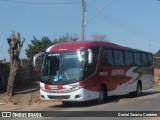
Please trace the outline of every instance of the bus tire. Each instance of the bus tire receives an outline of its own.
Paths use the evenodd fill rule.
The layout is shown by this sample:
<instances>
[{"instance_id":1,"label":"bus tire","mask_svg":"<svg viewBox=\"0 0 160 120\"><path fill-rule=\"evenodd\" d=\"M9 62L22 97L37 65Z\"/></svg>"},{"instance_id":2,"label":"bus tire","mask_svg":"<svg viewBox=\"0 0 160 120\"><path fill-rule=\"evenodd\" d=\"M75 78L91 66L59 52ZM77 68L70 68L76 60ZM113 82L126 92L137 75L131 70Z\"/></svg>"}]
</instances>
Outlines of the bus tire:
<instances>
[{"instance_id":1,"label":"bus tire","mask_svg":"<svg viewBox=\"0 0 160 120\"><path fill-rule=\"evenodd\" d=\"M132 92L129 94L135 97L138 97L142 95L142 87L141 82L138 82L137 85L136 91L134 92Z\"/></svg>"},{"instance_id":2,"label":"bus tire","mask_svg":"<svg viewBox=\"0 0 160 120\"><path fill-rule=\"evenodd\" d=\"M136 92L135 91L135 96L138 97L142 95L142 87L140 82L138 82Z\"/></svg>"},{"instance_id":3,"label":"bus tire","mask_svg":"<svg viewBox=\"0 0 160 120\"><path fill-rule=\"evenodd\" d=\"M99 98L97 99L97 103L100 104L104 103L106 100L108 95L107 94L107 88L103 86L99 89Z\"/></svg>"}]
</instances>

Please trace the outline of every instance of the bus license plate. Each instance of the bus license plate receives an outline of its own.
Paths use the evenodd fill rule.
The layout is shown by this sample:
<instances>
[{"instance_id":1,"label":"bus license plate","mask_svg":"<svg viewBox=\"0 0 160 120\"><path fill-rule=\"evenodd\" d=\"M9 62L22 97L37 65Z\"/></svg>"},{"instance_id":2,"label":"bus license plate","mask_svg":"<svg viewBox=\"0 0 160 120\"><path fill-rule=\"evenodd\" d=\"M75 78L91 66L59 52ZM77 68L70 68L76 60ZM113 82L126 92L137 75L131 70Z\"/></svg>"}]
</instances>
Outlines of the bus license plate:
<instances>
[{"instance_id":1,"label":"bus license plate","mask_svg":"<svg viewBox=\"0 0 160 120\"><path fill-rule=\"evenodd\" d=\"M62 100L62 98L55 98L55 101L61 102Z\"/></svg>"}]
</instances>

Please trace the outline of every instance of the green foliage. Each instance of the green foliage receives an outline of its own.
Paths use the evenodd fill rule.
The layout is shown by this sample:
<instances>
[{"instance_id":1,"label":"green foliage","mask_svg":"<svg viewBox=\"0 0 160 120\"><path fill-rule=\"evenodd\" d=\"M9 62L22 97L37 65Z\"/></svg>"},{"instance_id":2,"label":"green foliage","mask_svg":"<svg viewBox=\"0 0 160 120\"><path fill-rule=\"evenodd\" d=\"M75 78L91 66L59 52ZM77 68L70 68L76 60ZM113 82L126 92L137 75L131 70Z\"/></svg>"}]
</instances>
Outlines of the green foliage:
<instances>
[{"instance_id":1,"label":"green foliage","mask_svg":"<svg viewBox=\"0 0 160 120\"><path fill-rule=\"evenodd\" d=\"M26 54L28 58L32 59L34 55L40 52L44 52L47 48L53 44L49 38L47 37L42 37L41 41L40 39L39 41L34 35L34 39L32 41L31 39L31 44L28 45L28 49L26 49Z\"/></svg>"},{"instance_id":2,"label":"green foliage","mask_svg":"<svg viewBox=\"0 0 160 120\"><path fill-rule=\"evenodd\" d=\"M27 49L26 50L26 54L29 59L30 57L30 60L32 60L35 54L42 52L46 52L45 51L48 47L52 45L61 43L65 42L74 41L78 40L78 38L76 34L70 35L67 33L65 35L60 37L61 38L56 39L53 41L52 41L47 37L42 37L39 41L34 35L34 39L32 41L31 39L31 44L29 44Z\"/></svg>"},{"instance_id":3,"label":"green foliage","mask_svg":"<svg viewBox=\"0 0 160 120\"><path fill-rule=\"evenodd\" d=\"M156 52L154 56L154 63L155 67L160 68L160 50Z\"/></svg>"},{"instance_id":4,"label":"green foliage","mask_svg":"<svg viewBox=\"0 0 160 120\"><path fill-rule=\"evenodd\" d=\"M155 57L160 57L160 50L155 53Z\"/></svg>"}]
</instances>

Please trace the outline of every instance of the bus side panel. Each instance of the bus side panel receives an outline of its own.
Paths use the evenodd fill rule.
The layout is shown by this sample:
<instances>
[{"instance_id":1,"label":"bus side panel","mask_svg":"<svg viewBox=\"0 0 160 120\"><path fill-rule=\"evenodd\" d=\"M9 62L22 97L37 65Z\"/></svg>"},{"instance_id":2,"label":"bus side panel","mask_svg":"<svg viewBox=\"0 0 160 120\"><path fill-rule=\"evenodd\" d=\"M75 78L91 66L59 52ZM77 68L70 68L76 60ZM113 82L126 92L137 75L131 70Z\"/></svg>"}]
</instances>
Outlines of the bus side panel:
<instances>
[{"instance_id":1,"label":"bus side panel","mask_svg":"<svg viewBox=\"0 0 160 120\"><path fill-rule=\"evenodd\" d=\"M109 90L108 93L109 96L116 95L124 94L127 93L131 92L136 91L137 87L137 84L139 80L141 81L142 85L142 89L147 89L153 87L154 83L154 81L153 68L151 67L133 67L129 69L125 72L125 77L130 77L130 81L129 79L127 82L120 84L115 87L115 89ZM113 79L113 78L112 76L111 79ZM121 81L120 78L119 81ZM111 81L114 82L113 80Z\"/></svg>"},{"instance_id":2,"label":"bus side panel","mask_svg":"<svg viewBox=\"0 0 160 120\"><path fill-rule=\"evenodd\" d=\"M137 71L141 73L141 75L139 79L141 80L142 84L142 89L147 89L153 87L154 83L154 70L152 66L150 67L140 67Z\"/></svg>"},{"instance_id":3,"label":"bus side panel","mask_svg":"<svg viewBox=\"0 0 160 120\"><path fill-rule=\"evenodd\" d=\"M135 80L136 79L138 75L137 73L133 73L133 70L137 67L130 68L132 67L123 67L125 66L114 67L110 66L112 67L103 67L101 68L100 77L101 81L106 81L107 83L108 92L108 96L117 95L123 94L129 91L133 91L133 88L131 88L131 81Z\"/></svg>"}]
</instances>

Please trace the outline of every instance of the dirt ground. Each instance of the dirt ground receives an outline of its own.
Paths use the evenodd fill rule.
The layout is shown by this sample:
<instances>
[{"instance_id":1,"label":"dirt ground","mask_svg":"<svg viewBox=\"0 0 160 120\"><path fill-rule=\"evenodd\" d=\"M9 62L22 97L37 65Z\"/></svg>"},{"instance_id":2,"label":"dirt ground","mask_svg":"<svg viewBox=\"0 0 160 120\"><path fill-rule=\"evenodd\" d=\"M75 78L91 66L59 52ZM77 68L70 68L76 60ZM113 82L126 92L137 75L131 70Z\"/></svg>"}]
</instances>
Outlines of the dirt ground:
<instances>
[{"instance_id":1,"label":"dirt ground","mask_svg":"<svg viewBox=\"0 0 160 120\"><path fill-rule=\"evenodd\" d=\"M23 109L25 108L37 106L41 105L41 106L49 104L57 104L57 102L51 101L43 101L40 99L39 88L39 82L35 82L31 84L26 86L16 86L15 93L13 97L12 98L12 99L7 98L4 93L0 93L0 111L4 111L19 110L23 108ZM160 88L160 69L157 69L157 67L154 71L155 78L155 82L157 83L153 88L153 89Z\"/></svg>"},{"instance_id":2,"label":"dirt ground","mask_svg":"<svg viewBox=\"0 0 160 120\"><path fill-rule=\"evenodd\" d=\"M156 68L154 70L154 79L156 83L160 84L160 69Z\"/></svg>"},{"instance_id":3,"label":"dirt ground","mask_svg":"<svg viewBox=\"0 0 160 120\"><path fill-rule=\"evenodd\" d=\"M24 86L16 86L15 93L14 91L14 96L12 98L6 97L5 93L1 93L0 96L0 111L5 111L18 110L30 108L35 107L40 105L42 106L46 104L46 105L49 104L53 104L57 102L51 101L43 101L40 99L39 88L39 82L34 82L34 83Z\"/></svg>"}]
</instances>

